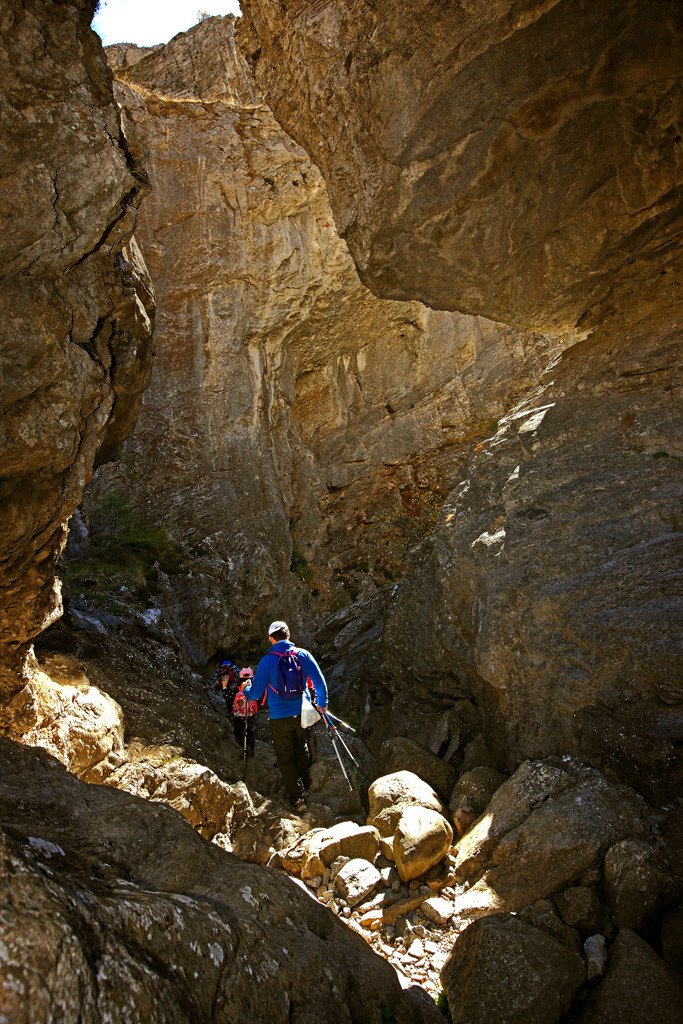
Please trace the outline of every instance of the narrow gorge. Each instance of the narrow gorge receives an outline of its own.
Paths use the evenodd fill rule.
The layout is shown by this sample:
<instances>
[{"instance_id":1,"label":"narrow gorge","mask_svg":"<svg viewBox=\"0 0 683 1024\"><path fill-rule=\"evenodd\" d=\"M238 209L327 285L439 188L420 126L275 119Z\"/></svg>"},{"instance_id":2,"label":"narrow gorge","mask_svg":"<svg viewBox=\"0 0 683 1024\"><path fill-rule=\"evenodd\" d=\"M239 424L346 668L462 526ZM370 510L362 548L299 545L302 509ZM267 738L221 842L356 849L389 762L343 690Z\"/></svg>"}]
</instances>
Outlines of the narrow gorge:
<instances>
[{"instance_id":1,"label":"narrow gorge","mask_svg":"<svg viewBox=\"0 0 683 1024\"><path fill-rule=\"evenodd\" d=\"M2 286L0 781L0 1020L25 1024L50 1021L389 1022L673 1022L683 1004L683 695L681 683L681 242L683 201L681 15L677 4L546 2L388 4L381 0L242 0L242 16L206 16L165 44L103 46L91 26L95 0L7 0L0 11ZM215 672L224 655L253 668L268 649L268 623L283 618L326 675L332 710L348 722L349 785L330 735L319 723L305 809L289 807L261 708L252 758L236 744Z\"/></svg>"}]
</instances>

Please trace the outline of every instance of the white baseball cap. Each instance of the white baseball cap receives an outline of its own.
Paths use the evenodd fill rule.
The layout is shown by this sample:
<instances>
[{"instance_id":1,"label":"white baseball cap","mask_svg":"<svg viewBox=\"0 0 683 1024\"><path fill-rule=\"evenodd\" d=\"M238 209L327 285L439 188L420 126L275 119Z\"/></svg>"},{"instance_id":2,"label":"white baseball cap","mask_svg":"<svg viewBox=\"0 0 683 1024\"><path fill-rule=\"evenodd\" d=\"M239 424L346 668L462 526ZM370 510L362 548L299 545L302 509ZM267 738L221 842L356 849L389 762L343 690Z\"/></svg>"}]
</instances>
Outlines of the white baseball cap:
<instances>
[{"instance_id":1,"label":"white baseball cap","mask_svg":"<svg viewBox=\"0 0 683 1024\"><path fill-rule=\"evenodd\" d=\"M288 630L287 624L283 621L278 620L271 623L268 629L268 635L270 636L277 632L281 630Z\"/></svg>"}]
</instances>

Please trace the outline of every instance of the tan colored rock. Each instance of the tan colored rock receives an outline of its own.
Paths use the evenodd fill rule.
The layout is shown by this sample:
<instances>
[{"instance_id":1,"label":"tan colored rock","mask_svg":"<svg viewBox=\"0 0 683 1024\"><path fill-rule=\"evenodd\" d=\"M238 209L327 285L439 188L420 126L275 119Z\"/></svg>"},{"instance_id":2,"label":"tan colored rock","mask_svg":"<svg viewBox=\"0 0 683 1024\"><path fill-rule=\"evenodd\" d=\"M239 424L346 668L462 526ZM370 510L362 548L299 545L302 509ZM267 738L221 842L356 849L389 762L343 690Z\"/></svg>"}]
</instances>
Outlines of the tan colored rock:
<instances>
[{"instance_id":1,"label":"tan colored rock","mask_svg":"<svg viewBox=\"0 0 683 1024\"><path fill-rule=\"evenodd\" d=\"M117 465L96 474L86 503L95 505L107 491L125 492L141 511L150 508L185 552L191 572L182 585L162 579L158 598L189 660L202 664L220 647L231 647L252 635L254 616L279 617L284 600L291 626L302 625L382 586L405 560L405 552L394 553L388 537L401 515L433 511L447 481L457 474L470 434L482 433L513 404L524 382L534 382L563 340L525 334L476 318L430 310L418 303L380 302L361 285L345 244L336 233L322 177L303 151L284 133L248 77L234 41L232 18L209 18L125 70L117 88L126 128L147 161L153 192L141 213L138 235L158 292L155 370L138 426ZM307 565L300 572L316 575L308 587L292 566L293 535Z\"/></svg>"},{"instance_id":2,"label":"tan colored rock","mask_svg":"<svg viewBox=\"0 0 683 1024\"><path fill-rule=\"evenodd\" d=\"M385 776L401 771L410 771L432 787L444 799L452 792L458 772L454 767L435 755L426 747L407 737L395 737L385 741L380 748L378 757L377 772L378 776Z\"/></svg>"},{"instance_id":3,"label":"tan colored rock","mask_svg":"<svg viewBox=\"0 0 683 1024\"><path fill-rule=\"evenodd\" d=\"M379 851L379 836L377 830L370 826L360 826L352 822L341 822L329 829L312 829L299 839L290 847L282 852L282 862L285 869L305 879L322 875L325 868L330 866L340 856L363 859L372 864Z\"/></svg>"},{"instance_id":4,"label":"tan colored rock","mask_svg":"<svg viewBox=\"0 0 683 1024\"><path fill-rule=\"evenodd\" d=\"M110 457L134 424L150 373L153 296L151 283L132 236L138 207L148 188L145 173L123 134L102 47L89 26L92 9L77 0L56 5L45 0L11 1L3 5L3 32L0 50L0 88L6 100L0 112L0 204L3 228L0 248L0 357L2 361L0 472L3 497L0 510L0 691L4 703L28 681L31 640L61 614L61 593L54 571L66 538L66 523L79 502L95 461ZM4 708L0 713L0 731L6 731L12 723Z\"/></svg>"},{"instance_id":5,"label":"tan colored rock","mask_svg":"<svg viewBox=\"0 0 683 1024\"><path fill-rule=\"evenodd\" d=\"M380 853L392 862L394 859L393 846L394 836L393 834L387 837L380 836Z\"/></svg>"},{"instance_id":6,"label":"tan colored rock","mask_svg":"<svg viewBox=\"0 0 683 1024\"><path fill-rule=\"evenodd\" d=\"M422 875L446 856L453 840L453 831L447 820L439 812L421 807L407 806L404 810L396 826L393 850L397 870L402 881L407 882Z\"/></svg>"},{"instance_id":7,"label":"tan colored rock","mask_svg":"<svg viewBox=\"0 0 683 1024\"><path fill-rule=\"evenodd\" d=\"M92 685L78 662L63 656L44 658L44 671L37 668L31 673L30 681L7 705L7 718L14 723L9 730L12 737L27 745L40 747L59 759L71 772L88 782L98 782L126 759L124 747L124 721L121 707L98 687Z\"/></svg>"},{"instance_id":8,"label":"tan colored rock","mask_svg":"<svg viewBox=\"0 0 683 1024\"><path fill-rule=\"evenodd\" d=\"M438 528L412 565L410 581L398 585L377 660L401 670L391 674L392 702L403 704L405 717L418 712L437 677L456 671L486 709L486 738L498 766L513 769L524 760L567 751L641 792L650 803L665 803L680 791L679 706L683 697L674 665L680 610L666 583L678 562L678 541L671 527L681 485L680 434L670 388L677 392L680 335L664 295L639 311L635 289L631 308L612 336L606 329L570 349L512 414L499 420L497 435L472 452L459 486L449 493ZM625 390L612 391L609 381L622 380ZM677 275L662 275L662 289ZM643 605L644 592L658 595Z\"/></svg>"},{"instance_id":9,"label":"tan colored rock","mask_svg":"<svg viewBox=\"0 0 683 1024\"><path fill-rule=\"evenodd\" d=\"M119 43L107 46L105 50L108 64L113 70L117 70L130 67L137 63L149 54L161 48L161 44L148 47L142 47L129 43Z\"/></svg>"},{"instance_id":10,"label":"tan colored rock","mask_svg":"<svg viewBox=\"0 0 683 1024\"><path fill-rule=\"evenodd\" d=\"M282 851L287 849L295 843L305 832L310 831L310 827L301 822L300 819L288 818L281 818L271 832L273 845L277 851Z\"/></svg>"},{"instance_id":11,"label":"tan colored rock","mask_svg":"<svg viewBox=\"0 0 683 1024\"><path fill-rule=\"evenodd\" d=\"M574 780L559 763L525 762L507 782L497 790L483 818L471 832L456 845L456 870L462 878L467 879L478 872L502 837L520 825L532 812L533 807L572 788Z\"/></svg>"},{"instance_id":12,"label":"tan colored rock","mask_svg":"<svg viewBox=\"0 0 683 1024\"><path fill-rule=\"evenodd\" d=\"M571 928L577 929L584 937L599 932L602 927L602 913L599 901L591 889L581 886L574 886L566 889L554 896L553 900L565 924Z\"/></svg>"},{"instance_id":13,"label":"tan colored rock","mask_svg":"<svg viewBox=\"0 0 683 1024\"><path fill-rule=\"evenodd\" d=\"M612 311L621 291L643 281L643 298L656 283L657 265L651 254L662 244L661 265L673 266L677 253L667 245L681 212L679 193L680 155L675 146L678 84L681 73L681 30L673 0L663 7L654 27L647 5L625 6L617 0L588 5L576 2L528 7L522 17L512 0L487 5L425 7L410 0L352 1L324 8L279 6L266 0L245 0L239 34L258 81L282 125L303 145L325 175L336 221L367 286L387 298L418 298L432 306L485 313L503 321L553 330L588 319L594 324ZM652 112L647 131L639 129L643 108Z\"/></svg>"},{"instance_id":14,"label":"tan colored rock","mask_svg":"<svg viewBox=\"0 0 683 1024\"><path fill-rule=\"evenodd\" d=\"M398 898L393 901L386 899L379 908L370 910L363 914L360 920L362 927L373 930L377 930L382 927L394 924L398 919L417 909L430 897L429 893L421 893L408 897Z\"/></svg>"},{"instance_id":15,"label":"tan colored rock","mask_svg":"<svg viewBox=\"0 0 683 1024\"><path fill-rule=\"evenodd\" d=\"M334 883L335 891L346 900L350 907L354 907L363 902L375 891L381 880L380 872L367 860L355 857L348 860L340 869L335 876Z\"/></svg>"},{"instance_id":16,"label":"tan colored rock","mask_svg":"<svg viewBox=\"0 0 683 1024\"><path fill-rule=\"evenodd\" d=\"M680 1017L680 1009L683 1002L683 984L679 975L665 964L645 941L629 929L621 929L610 949L607 974L595 990L586 1007L579 1017L580 1024L609 1024L616 1020L628 1024L669 1024Z\"/></svg>"},{"instance_id":17,"label":"tan colored rock","mask_svg":"<svg viewBox=\"0 0 683 1024\"><path fill-rule=\"evenodd\" d=\"M629 928L638 932L653 922L658 912L681 891L682 882L674 878L659 850L641 840L625 839L610 848L605 856L604 869L604 880L605 898L618 928Z\"/></svg>"},{"instance_id":18,"label":"tan colored rock","mask_svg":"<svg viewBox=\"0 0 683 1024\"><path fill-rule=\"evenodd\" d=\"M385 838L395 834L397 824L405 808L413 806L435 811L444 814L446 809L431 786L421 780L413 772L401 771L376 779L370 786L368 792L369 806L368 823L377 828L381 836Z\"/></svg>"},{"instance_id":19,"label":"tan colored rock","mask_svg":"<svg viewBox=\"0 0 683 1024\"><path fill-rule=\"evenodd\" d=\"M422 910L425 916L431 921L440 925L444 925L448 923L453 914L454 910L453 901L440 897L429 897L422 905Z\"/></svg>"},{"instance_id":20,"label":"tan colored rock","mask_svg":"<svg viewBox=\"0 0 683 1024\"><path fill-rule=\"evenodd\" d=\"M128 762L107 777L106 783L145 799L166 803L175 808L205 839L212 839L215 835L226 831L235 808L241 802L251 803L245 787L232 787L222 782L210 769L182 758L176 758L166 764L155 764L143 759Z\"/></svg>"},{"instance_id":21,"label":"tan colored rock","mask_svg":"<svg viewBox=\"0 0 683 1024\"><path fill-rule=\"evenodd\" d=\"M474 810L468 797L463 796L459 798L458 804L453 811L452 818L456 833L460 837L466 834L471 828L476 821L478 816Z\"/></svg>"},{"instance_id":22,"label":"tan colored rock","mask_svg":"<svg viewBox=\"0 0 683 1024\"><path fill-rule=\"evenodd\" d=\"M473 923L458 937L452 951L441 972L441 978L454 1024L484 1024L493 1020L506 1024L524 1019L532 1024L557 1024L569 1009L575 995L585 980L585 966L583 959L547 934L510 915L498 914Z\"/></svg>"},{"instance_id":23,"label":"tan colored rock","mask_svg":"<svg viewBox=\"0 0 683 1024\"><path fill-rule=\"evenodd\" d=\"M599 863L619 836L647 833L646 807L643 801L624 787L609 784L598 771L584 767L570 757L525 763L497 792L482 819L456 846L457 874L474 882L456 901L456 913L477 916L503 910L517 910L567 887L585 871Z\"/></svg>"},{"instance_id":24,"label":"tan colored rock","mask_svg":"<svg viewBox=\"0 0 683 1024\"><path fill-rule=\"evenodd\" d=\"M0 739L0 930L5 978L12 981L3 987L3 1013L18 1024L50 1019L56 1005L63 1007L63 1019L159 1020L172 1021L189 1017L215 1024L244 1017L260 1022L277 1021L298 1014L332 1024L342 1004L351 1018L381 1017L382 1005L394 1007L398 1024L425 1023L433 1019L404 997L393 969L285 874L243 863L202 838L174 811L107 786L85 786L43 751ZM296 1007L289 994L292 983L297 985Z\"/></svg>"}]
</instances>

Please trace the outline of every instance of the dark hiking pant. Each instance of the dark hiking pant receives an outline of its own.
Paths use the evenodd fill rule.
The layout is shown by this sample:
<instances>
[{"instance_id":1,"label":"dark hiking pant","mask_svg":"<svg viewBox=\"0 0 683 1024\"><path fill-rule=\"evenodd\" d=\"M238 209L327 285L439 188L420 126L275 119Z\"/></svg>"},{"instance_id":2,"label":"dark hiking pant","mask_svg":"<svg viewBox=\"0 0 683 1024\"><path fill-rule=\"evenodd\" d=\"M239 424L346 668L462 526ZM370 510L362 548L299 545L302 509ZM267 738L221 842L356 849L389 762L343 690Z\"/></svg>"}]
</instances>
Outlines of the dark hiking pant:
<instances>
[{"instance_id":1,"label":"dark hiking pant","mask_svg":"<svg viewBox=\"0 0 683 1024\"><path fill-rule=\"evenodd\" d=\"M233 720L233 730L235 739L241 748L244 744L244 739L245 721L246 723L247 745L249 750L254 751L255 747L254 724L253 715L245 719L234 715Z\"/></svg>"},{"instance_id":2,"label":"dark hiking pant","mask_svg":"<svg viewBox=\"0 0 683 1024\"><path fill-rule=\"evenodd\" d=\"M310 787L310 775L305 730L301 727L300 714L295 716L279 719L271 719L269 723L271 736L276 758L288 796L292 800L302 796L303 792Z\"/></svg>"}]
</instances>

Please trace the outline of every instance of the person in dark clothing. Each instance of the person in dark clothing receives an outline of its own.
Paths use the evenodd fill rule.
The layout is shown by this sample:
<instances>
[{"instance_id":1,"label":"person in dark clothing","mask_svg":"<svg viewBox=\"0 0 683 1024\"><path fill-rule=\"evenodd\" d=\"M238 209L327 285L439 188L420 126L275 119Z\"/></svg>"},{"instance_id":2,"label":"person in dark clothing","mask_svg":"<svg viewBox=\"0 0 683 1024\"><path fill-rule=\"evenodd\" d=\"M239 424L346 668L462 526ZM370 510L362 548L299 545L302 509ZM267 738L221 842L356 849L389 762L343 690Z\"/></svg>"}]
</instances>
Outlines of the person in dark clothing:
<instances>
[{"instance_id":1,"label":"person in dark clothing","mask_svg":"<svg viewBox=\"0 0 683 1024\"><path fill-rule=\"evenodd\" d=\"M205 688L210 690L215 686L220 689L226 701L226 690L230 689L235 693L239 682L237 665L225 654L219 661L218 666Z\"/></svg>"},{"instance_id":2,"label":"person in dark clothing","mask_svg":"<svg viewBox=\"0 0 683 1024\"><path fill-rule=\"evenodd\" d=\"M291 806L298 810L305 809L304 796L310 786L310 772L305 730L301 726L301 701L308 678L312 681L320 707L324 709L327 705L327 689L324 677L314 657L308 651L291 644L289 630L285 622L278 620L271 624L268 631L271 648L259 663L253 681L245 686L243 691L248 700L259 700L267 691L270 715L270 732L277 761ZM301 689L298 695L285 696L281 692L280 660L289 655L294 655L301 669Z\"/></svg>"}]
</instances>

